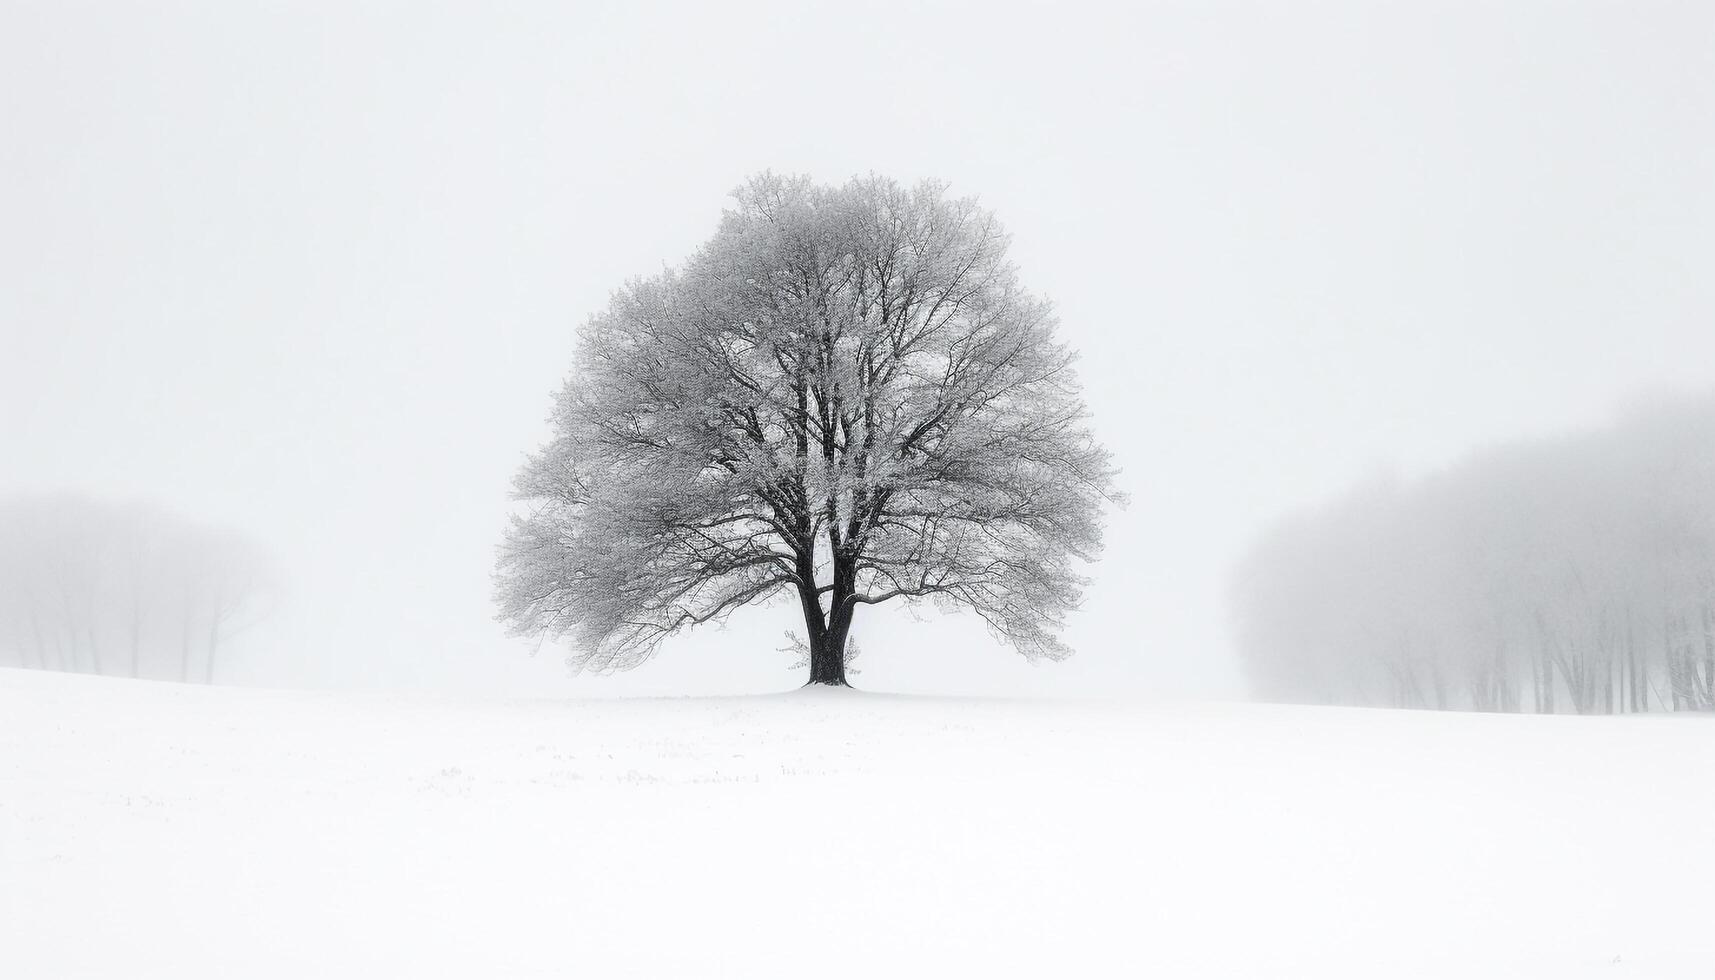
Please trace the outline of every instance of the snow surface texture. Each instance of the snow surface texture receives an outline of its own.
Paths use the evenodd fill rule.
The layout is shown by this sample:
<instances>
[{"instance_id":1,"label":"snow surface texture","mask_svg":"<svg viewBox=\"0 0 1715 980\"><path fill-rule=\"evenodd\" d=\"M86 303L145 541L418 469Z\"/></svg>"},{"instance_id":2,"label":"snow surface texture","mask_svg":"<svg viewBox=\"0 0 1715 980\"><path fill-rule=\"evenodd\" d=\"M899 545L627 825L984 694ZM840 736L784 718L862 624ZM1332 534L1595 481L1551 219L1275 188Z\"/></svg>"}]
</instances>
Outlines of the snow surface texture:
<instances>
[{"instance_id":1,"label":"snow surface texture","mask_svg":"<svg viewBox=\"0 0 1715 980\"><path fill-rule=\"evenodd\" d=\"M886 697L833 691L728 699L481 703L198 687L0 670L0 973L8 977L924 977L947 976L1366 977L1715 977L1715 719L1704 717L1528 717L1259 706L1143 709L1112 705Z\"/></svg>"}]
</instances>

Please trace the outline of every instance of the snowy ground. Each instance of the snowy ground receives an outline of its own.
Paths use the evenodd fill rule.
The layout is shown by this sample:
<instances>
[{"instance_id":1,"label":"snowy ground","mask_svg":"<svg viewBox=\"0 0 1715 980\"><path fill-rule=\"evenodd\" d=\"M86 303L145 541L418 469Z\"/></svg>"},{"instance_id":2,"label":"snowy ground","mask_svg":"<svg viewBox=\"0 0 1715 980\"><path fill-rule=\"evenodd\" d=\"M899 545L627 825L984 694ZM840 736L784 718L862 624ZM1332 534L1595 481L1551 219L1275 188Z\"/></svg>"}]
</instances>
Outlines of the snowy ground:
<instances>
[{"instance_id":1,"label":"snowy ground","mask_svg":"<svg viewBox=\"0 0 1715 980\"><path fill-rule=\"evenodd\" d=\"M191 687L0 670L0 975L8 977L746 977L1146 976L1161 977L1715 977L1715 717L1540 718L1244 706L1175 709L805 693L737 699L479 703Z\"/></svg>"}]
</instances>

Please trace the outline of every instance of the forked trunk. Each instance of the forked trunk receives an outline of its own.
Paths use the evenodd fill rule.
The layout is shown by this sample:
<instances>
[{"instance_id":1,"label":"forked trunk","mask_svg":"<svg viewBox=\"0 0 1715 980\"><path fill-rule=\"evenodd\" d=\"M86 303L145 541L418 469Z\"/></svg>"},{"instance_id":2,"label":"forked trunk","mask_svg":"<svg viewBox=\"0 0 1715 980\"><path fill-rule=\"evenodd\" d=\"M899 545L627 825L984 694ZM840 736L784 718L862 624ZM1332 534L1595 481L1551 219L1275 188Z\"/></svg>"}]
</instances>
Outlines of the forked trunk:
<instances>
[{"instance_id":1,"label":"forked trunk","mask_svg":"<svg viewBox=\"0 0 1715 980\"><path fill-rule=\"evenodd\" d=\"M835 614L825 616L820 602L813 593L802 594L810 658L810 675L808 685L848 686L845 673L845 653L851 620L851 612L848 606L842 613L839 601L834 602Z\"/></svg>"}]
</instances>

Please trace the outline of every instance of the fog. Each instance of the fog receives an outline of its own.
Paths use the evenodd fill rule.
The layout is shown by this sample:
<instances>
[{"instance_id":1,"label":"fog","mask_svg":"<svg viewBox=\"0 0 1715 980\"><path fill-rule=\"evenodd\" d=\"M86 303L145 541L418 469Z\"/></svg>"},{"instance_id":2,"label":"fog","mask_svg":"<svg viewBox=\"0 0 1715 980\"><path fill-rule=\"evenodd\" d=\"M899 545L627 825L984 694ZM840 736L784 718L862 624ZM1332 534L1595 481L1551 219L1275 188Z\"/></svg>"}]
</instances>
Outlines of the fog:
<instances>
[{"instance_id":1,"label":"fog","mask_svg":"<svg viewBox=\"0 0 1715 980\"><path fill-rule=\"evenodd\" d=\"M0 640L14 657L12 665L100 674L215 683L223 654L244 631L267 618L271 580L267 561L256 544L229 530L201 526L155 508L138 505L116 506L73 496L9 499L0 509Z\"/></svg>"},{"instance_id":2,"label":"fog","mask_svg":"<svg viewBox=\"0 0 1715 980\"><path fill-rule=\"evenodd\" d=\"M1380 482L1282 522L1249 555L1235 586L1243 653L1261 693L1282 699L1371 705L1590 714L1715 708L1715 397L1639 409L1609 429L1568 437L1531 440L1491 450L1412 483Z\"/></svg>"},{"instance_id":3,"label":"fog","mask_svg":"<svg viewBox=\"0 0 1715 980\"><path fill-rule=\"evenodd\" d=\"M626 280L681 261L712 234L731 189L765 168L835 183L859 173L946 180L1006 222L1023 283L1056 302L1100 439L1113 450L1131 506L1109 516L1106 556L1065 639L1079 653L1064 663L1032 665L999 646L973 621L878 607L862 622L859 686L910 691L1228 697L1246 694L1228 588L1241 557L1281 516L1386 474L1408 483L1487 447L1604 428L1633 404L1715 391L1715 17L1687 4L1338 5L1134 4L1122 10L983 4L805 8L801 5L232 5L8 4L0 15L0 496L67 492L120 504L138 501L252 538L272 557L277 593L267 618L222 655L221 679L235 683L545 694L705 693L791 687L790 608L770 606L670 640L658 659L625 675L569 677L561 652L506 638L494 620L490 580L514 471L546 435L551 396L570 368L574 330Z\"/></svg>"}]
</instances>

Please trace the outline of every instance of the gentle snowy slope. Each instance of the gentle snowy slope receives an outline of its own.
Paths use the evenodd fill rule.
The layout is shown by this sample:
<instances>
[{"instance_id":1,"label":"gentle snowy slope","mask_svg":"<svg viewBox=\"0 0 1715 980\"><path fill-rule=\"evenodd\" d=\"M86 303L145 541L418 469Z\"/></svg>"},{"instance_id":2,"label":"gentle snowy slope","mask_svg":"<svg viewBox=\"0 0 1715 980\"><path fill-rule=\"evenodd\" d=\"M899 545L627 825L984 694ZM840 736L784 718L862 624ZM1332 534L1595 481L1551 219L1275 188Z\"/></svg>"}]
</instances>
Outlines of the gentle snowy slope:
<instances>
[{"instance_id":1,"label":"gentle snowy slope","mask_svg":"<svg viewBox=\"0 0 1715 980\"><path fill-rule=\"evenodd\" d=\"M842 977L971 976L1711 978L1715 965L1715 718L1538 718L1244 706L1168 709L808 693L742 699L472 703L185 687L0 670L0 974L9 977Z\"/></svg>"}]
</instances>

